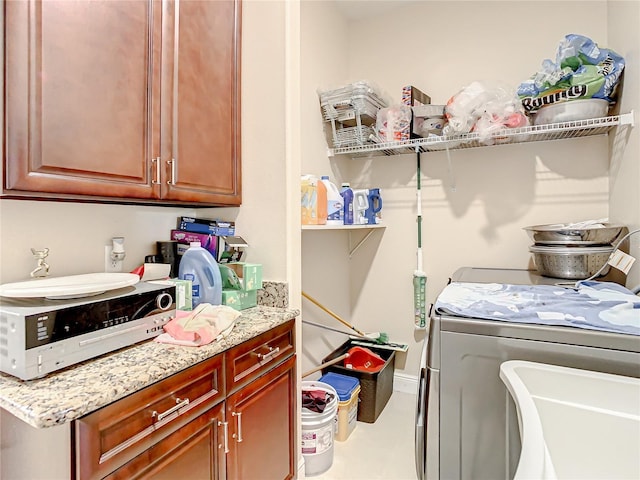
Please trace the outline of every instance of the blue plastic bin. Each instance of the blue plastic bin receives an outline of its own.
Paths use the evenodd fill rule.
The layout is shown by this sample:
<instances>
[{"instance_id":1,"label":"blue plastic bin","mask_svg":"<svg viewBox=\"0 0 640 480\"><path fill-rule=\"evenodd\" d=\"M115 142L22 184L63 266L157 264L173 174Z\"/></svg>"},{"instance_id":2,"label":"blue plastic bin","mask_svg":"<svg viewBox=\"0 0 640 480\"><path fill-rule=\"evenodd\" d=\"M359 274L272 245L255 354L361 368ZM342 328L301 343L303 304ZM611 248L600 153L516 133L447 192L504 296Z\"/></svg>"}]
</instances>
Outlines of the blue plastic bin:
<instances>
[{"instance_id":1,"label":"blue plastic bin","mask_svg":"<svg viewBox=\"0 0 640 480\"><path fill-rule=\"evenodd\" d=\"M335 389L339 397L338 408L336 418L336 428L335 439L338 441L343 441L347 439L356 426L360 387L358 378L348 376L332 372L328 372L319 379L319 381L329 385Z\"/></svg>"}]
</instances>

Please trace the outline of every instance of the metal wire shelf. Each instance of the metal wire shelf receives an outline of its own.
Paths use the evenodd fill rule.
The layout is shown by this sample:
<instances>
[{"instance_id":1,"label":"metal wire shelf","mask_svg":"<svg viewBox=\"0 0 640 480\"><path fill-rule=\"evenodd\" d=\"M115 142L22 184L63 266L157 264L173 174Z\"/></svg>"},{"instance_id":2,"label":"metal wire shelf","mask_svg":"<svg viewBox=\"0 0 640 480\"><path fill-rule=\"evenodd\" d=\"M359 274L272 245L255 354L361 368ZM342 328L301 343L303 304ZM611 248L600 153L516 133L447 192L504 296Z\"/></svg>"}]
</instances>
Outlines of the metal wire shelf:
<instances>
[{"instance_id":1,"label":"metal wire shelf","mask_svg":"<svg viewBox=\"0 0 640 480\"><path fill-rule=\"evenodd\" d=\"M603 135L608 133L613 127L629 125L633 127L634 121L633 111L624 114L584 120L532 126L510 129L505 129L495 133L487 139L482 138L479 133L471 133L447 136L422 138L397 142L375 143L348 147L332 148L328 150L328 156L345 155L353 157L389 155L395 155L419 152L475 148L500 145L546 141L587 136Z\"/></svg>"}]
</instances>

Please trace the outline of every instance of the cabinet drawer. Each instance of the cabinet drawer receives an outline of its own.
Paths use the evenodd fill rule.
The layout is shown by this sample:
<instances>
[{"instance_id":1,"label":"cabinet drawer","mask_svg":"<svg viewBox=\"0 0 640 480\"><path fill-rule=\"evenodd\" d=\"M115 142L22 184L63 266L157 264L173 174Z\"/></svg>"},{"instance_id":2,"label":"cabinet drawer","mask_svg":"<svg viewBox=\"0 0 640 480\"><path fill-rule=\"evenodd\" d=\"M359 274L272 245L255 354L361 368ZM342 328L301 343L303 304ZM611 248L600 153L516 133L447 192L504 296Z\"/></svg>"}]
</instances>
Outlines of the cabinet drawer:
<instances>
[{"instance_id":1,"label":"cabinet drawer","mask_svg":"<svg viewBox=\"0 0 640 480\"><path fill-rule=\"evenodd\" d=\"M223 377L223 355L218 355L107 406L76 421L73 428L76 457L76 472L79 479L103 477L172 433L209 408L223 400L225 396Z\"/></svg>"},{"instance_id":2,"label":"cabinet drawer","mask_svg":"<svg viewBox=\"0 0 640 480\"><path fill-rule=\"evenodd\" d=\"M226 375L226 384L227 392L231 393L269 370L289 357L294 354L295 342L294 321L291 320L257 337L247 341L233 348L225 353Z\"/></svg>"}]
</instances>

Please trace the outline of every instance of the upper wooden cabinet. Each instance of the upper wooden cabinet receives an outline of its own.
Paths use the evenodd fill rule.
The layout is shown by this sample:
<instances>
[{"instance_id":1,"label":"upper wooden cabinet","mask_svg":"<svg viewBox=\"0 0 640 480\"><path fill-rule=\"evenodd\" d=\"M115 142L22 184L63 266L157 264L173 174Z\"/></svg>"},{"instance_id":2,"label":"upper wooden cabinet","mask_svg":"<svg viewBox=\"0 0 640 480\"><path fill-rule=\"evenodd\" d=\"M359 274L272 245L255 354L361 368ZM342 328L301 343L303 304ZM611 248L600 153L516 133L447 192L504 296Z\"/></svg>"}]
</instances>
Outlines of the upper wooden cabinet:
<instances>
[{"instance_id":1,"label":"upper wooden cabinet","mask_svg":"<svg viewBox=\"0 0 640 480\"><path fill-rule=\"evenodd\" d=\"M15 196L174 204L239 205L241 199L240 135L240 0L120 1L31 0L5 3L5 162L3 194Z\"/></svg>"}]
</instances>

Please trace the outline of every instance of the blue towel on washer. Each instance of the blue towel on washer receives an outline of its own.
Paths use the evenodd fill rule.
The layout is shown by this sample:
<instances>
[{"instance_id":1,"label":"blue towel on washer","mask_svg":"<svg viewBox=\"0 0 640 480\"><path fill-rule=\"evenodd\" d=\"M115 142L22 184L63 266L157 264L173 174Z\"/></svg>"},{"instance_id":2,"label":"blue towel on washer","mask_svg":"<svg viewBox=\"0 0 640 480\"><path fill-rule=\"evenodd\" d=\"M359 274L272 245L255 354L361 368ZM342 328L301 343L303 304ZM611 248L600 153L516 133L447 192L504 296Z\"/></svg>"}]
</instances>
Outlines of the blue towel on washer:
<instances>
[{"instance_id":1,"label":"blue towel on washer","mask_svg":"<svg viewBox=\"0 0 640 480\"><path fill-rule=\"evenodd\" d=\"M576 288L566 288L549 285L517 285L492 283L488 284L456 282L447 285L437 299L435 306L436 312L464 317L525 323L566 326L636 335L640 335L640 297L624 287L610 282L577 282Z\"/></svg>"}]
</instances>

